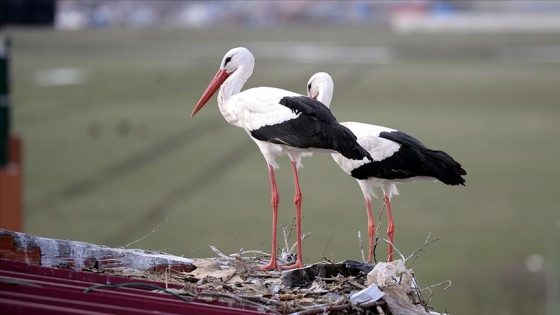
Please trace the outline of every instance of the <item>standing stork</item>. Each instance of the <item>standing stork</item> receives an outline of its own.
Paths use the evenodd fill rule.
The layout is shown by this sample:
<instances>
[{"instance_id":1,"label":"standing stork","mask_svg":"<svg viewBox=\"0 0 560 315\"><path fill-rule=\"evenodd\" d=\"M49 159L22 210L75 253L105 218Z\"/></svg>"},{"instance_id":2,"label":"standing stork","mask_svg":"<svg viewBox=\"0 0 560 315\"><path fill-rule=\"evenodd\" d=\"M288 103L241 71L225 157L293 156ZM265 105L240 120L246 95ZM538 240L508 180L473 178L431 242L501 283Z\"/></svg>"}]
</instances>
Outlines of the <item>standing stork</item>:
<instances>
[{"instance_id":1,"label":"standing stork","mask_svg":"<svg viewBox=\"0 0 560 315\"><path fill-rule=\"evenodd\" d=\"M390 201L393 195L399 195L395 183L419 181L434 181L438 180L448 185L464 185L466 172L461 165L445 152L430 149L413 137L401 131L379 126L356 122L341 122L357 136L359 144L368 151L373 159L372 161L357 161L348 159L338 153L333 153L332 157L343 170L357 180L364 195L367 209L369 242L368 259L371 263L375 231L375 226L372 214L370 196L376 197L373 188L380 187L384 194L384 201L387 207L388 226L387 233L389 238L388 251L388 260L393 261L393 247L395 226L393 220ZM330 75L324 72L319 72L312 76L308 82L307 87L308 96L318 100L329 108L334 89L334 84Z\"/></svg>"},{"instance_id":2,"label":"standing stork","mask_svg":"<svg viewBox=\"0 0 560 315\"><path fill-rule=\"evenodd\" d=\"M369 153L358 144L355 135L345 127L339 124L328 108L317 100L289 91L268 87L253 88L240 92L244 84L252 74L254 66L254 57L248 49L239 47L228 51L223 58L219 69L195 107L191 115L195 115L219 89L217 102L221 113L230 124L244 129L258 146L268 165L271 189L273 214L272 225L272 247L270 263L260 268L264 270L280 269L277 263L277 219L279 198L274 171L278 166L275 160L276 156L286 154L291 160L296 193L294 200L296 208L297 242L297 260L293 265L281 266L282 270L303 267L301 236L301 208L302 194L300 189L297 169L301 166L302 155L314 152L338 153L350 160L371 160Z\"/></svg>"}]
</instances>

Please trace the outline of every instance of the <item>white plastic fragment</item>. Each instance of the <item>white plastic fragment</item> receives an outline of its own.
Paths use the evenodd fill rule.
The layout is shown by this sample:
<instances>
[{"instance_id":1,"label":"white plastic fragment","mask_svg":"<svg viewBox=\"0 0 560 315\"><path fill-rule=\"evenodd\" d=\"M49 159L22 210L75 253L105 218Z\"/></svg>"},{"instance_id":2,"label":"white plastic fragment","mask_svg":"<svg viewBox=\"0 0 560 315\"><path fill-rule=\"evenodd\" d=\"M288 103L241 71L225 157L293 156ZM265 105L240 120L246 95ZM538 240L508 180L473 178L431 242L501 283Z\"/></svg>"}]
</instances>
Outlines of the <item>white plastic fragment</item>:
<instances>
[{"instance_id":1,"label":"white plastic fragment","mask_svg":"<svg viewBox=\"0 0 560 315\"><path fill-rule=\"evenodd\" d=\"M394 260L396 261L386 263L382 262L377 263L374 268L367 276L367 285L376 284L381 288L385 288L396 283L398 275L406 271L406 269L403 260Z\"/></svg>"},{"instance_id":2,"label":"white plastic fragment","mask_svg":"<svg viewBox=\"0 0 560 315\"><path fill-rule=\"evenodd\" d=\"M361 304L365 303L374 302L378 300L384 296L385 294L381 291L377 285L373 284L368 287L362 290L351 295L349 299L352 304Z\"/></svg>"}]
</instances>

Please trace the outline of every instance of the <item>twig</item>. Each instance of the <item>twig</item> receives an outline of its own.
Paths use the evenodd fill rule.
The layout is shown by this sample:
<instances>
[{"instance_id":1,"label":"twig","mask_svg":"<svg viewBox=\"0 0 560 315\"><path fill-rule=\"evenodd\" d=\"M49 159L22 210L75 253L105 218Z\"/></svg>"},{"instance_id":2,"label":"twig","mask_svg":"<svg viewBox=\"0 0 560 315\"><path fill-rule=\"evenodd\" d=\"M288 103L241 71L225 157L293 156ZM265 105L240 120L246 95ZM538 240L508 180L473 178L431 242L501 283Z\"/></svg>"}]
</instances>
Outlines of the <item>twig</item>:
<instances>
[{"instance_id":1,"label":"twig","mask_svg":"<svg viewBox=\"0 0 560 315\"><path fill-rule=\"evenodd\" d=\"M167 222L169 218L169 216L167 216L165 220L154 228L153 230L141 238L130 243L124 246L126 248L127 248L132 245L138 242L143 240L159 230L160 226Z\"/></svg>"},{"instance_id":2,"label":"twig","mask_svg":"<svg viewBox=\"0 0 560 315\"><path fill-rule=\"evenodd\" d=\"M288 245L289 237L287 231L288 226L282 226L283 233L285 246L285 248L286 252L289 248L289 243ZM292 252L288 252L289 255ZM290 229L290 233L291 235L291 231Z\"/></svg>"},{"instance_id":3,"label":"twig","mask_svg":"<svg viewBox=\"0 0 560 315\"><path fill-rule=\"evenodd\" d=\"M224 254L215 247L216 246L209 245L209 246L213 252L214 251L220 258L227 260L231 260L234 259Z\"/></svg>"},{"instance_id":4,"label":"twig","mask_svg":"<svg viewBox=\"0 0 560 315\"><path fill-rule=\"evenodd\" d=\"M402 258L403 262L406 262L406 259L402 253L395 247L391 241L384 238L381 238L379 239L387 243L388 244L392 245L394 249L399 255Z\"/></svg>"},{"instance_id":5,"label":"twig","mask_svg":"<svg viewBox=\"0 0 560 315\"><path fill-rule=\"evenodd\" d=\"M296 247L297 246L297 242L295 242L291 248L290 247L289 253L292 253ZM310 235L312 233L306 233L302 235L301 238L302 241Z\"/></svg>"},{"instance_id":6,"label":"twig","mask_svg":"<svg viewBox=\"0 0 560 315\"><path fill-rule=\"evenodd\" d=\"M373 263L376 264L377 264L378 260L377 262L376 254L376 250L379 238L378 240L377 236L373 245L373 248L371 249L373 253Z\"/></svg>"},{"instance_id":7,"label":"twig","mask_svg":"<svg viewBox=\"0 0 560 315\"><path fill-rule=\"evenodd\" d=\"M326 261L331 262L328 258L326 258L325 254L327 249L330 244L332 240L332 235L331 235L327 244L326 245L324 250L322 256Z\"/></svg>"},{"instance_id":8,"label":"twig","mask_svg":"<svg viewBox=\"0 0 560 315\"><path fill-rule=\"evenodd\" d=\"M272 234L268 235L266 239L261 242L258 248L259 251L260 249L268 239L270 239L272 235L270 235Z\"/></svg>"},{"instance_id":9,"label":"twig","mask_svg":"<svg viewBox=\"0 0 560 315\"><path fill-rule=\"evenodd\" d=\"M362 261L365 262L365 256L364 252L362 239L361 236L361 231L358 231L358 237L359 245L361 253ZM368 250L370 250L369 248L369 244L368 246Z\"/></svg>"},{"instance_id":10,"label":"twig","mask_svg":"<svg viewBox=\"0 0 560 315\"><path fill-rule=\"evenodd\" d=\"M351 279L349 279L346 281L350 284L351 284L360 289L364 289L367 287Z\"/></svg>"},{"instance_id":11,"label":"twig","mask_svg":"<svg viewBox=\"0 0 560 315\"><path fill-rule=\"evenodd\" d=\"M256 301L263 303L266 305L270 304L278 306L284 306L284 303L280 301L276 300L272 298L269 299L265 298L261 295L257 295L253 296L249 295L237 295L240 297L244 299Z\"/></svg>"},{"instance_id":12,"label":"twig","mask_svg":"<svg viewBox=\"0 0 560 315\"><path fill-rule=\"evenodd\" d=\"M352 305L348 304L343 304L345 305L320 305L309 307L303 308L303 310L298 312L290 313L290 315L296 315L294 314L302 315L306 315L319 314L326 313L334 311L340 311L348 309L352 309Z\"/></svg>"},{"instance_id":13,"label":"twig","mask_svg":"<svg viewBox=\"0 0 560 315\"><path fill-rule=\"evenodd\" d=\"M433 291L431 289L438 286L442 285L446 283L448 284L447 286L442 289L445 290L449 288L452 284L451 280L446 280L436 284L420 289L417 282L416 278L414 276L414 282L415 280L417 286L416 291L417 289L417 294L423 307L427 310L428 310L429 305L434 295ZM430 296L427 301L422 298L421 291L428 290L429 293L430 291Z\"/></svg>"},{"instance_id":14,"label":"twig","mask_svg":"<svg viewBox=\"0 0 560 315\"><path fill-rule=\"evenodd\" d=\"M413 256L420 252L424 252L424 247L425 247L439 240L440 239L435 239L430 241L431 233L430 231L427 238L419 249L415 251L405 259L404 259L405 261L409 259Z\"/></svg>"},{"instance_id":15,"label":"twig","mask_svg":"<svg viewBox=\"0 0 560 315\"><path fill-rule=\"evenodd\" d=\"M381 225L381 219L382 215L386 208L386 205L384 201L383 204L383 205L379 213L378 220L378 226L376 230L376 237L380 236L379 235L379 229Z\"/></svg>"},{"instance_id":16,"label":"twig","mask_svg":"<svg viewBox=\"0 0 560 315\"><path fill-rule=\"evenodd\" d=\"M122 283L117 285L105 284L100 284L91 286L85 289L84 288L83 294L88 293L96 289L112 288L135 287L142 287L149 288L154 290L161 291L174 296L186 302L192 302L192 301L176 293L157 286L150 284L129 282L131 283Z\"/></svg>"},{"instance_id":17,"label":"twig","mask_svg":"<svg viewBox=\"0 0 560 315\"><path fill-rule=\"evenodd\" d=\"M429 286L425 288L422 288L421 291L425 290L427 289L431 291L430 289L435 287L440 286L447 283L447 286L446 286L442 289L445 290L449 288L452 284L451 280L446 280L439 283Z\"/></svg>"},{"instance_id":18,"label":"twig","mask_svg":"<svg viewBox=\"0 0 560 315\"><path fill-rule=\"evenodd\" d=\"M280 315L280 313L272 308L266 306L238 296L221 292L213 291L202 291L198 293L198 296L203 296L218 297L229 298L240 303L243 303L255 306L255 307L263 309L271 313Z\"/></svg>"},{"instance_id":19,"label":"twig","mask_svg":"<svg viewBox=\"0 0 560 315\"><path fill-rule=\"evenodd\" d=\"M378 224L377 228L375 232L375 241L372 249L368 249L371 250L373 253L373 257L374 263L377 263L378 261L376 255L376 251L378 243L379 237L379 229L381 226L381 217L386 207L385 201L379 213L378 220Z\"/></svg>"},{"instance_id":20,"label":"twig","mask_svg":"<svg viewBox=\"0 0 560 315\"><path fill-rule=\"evenodd\" d=\"M351 303L339 304L341 300L343 302L347 300L343 297L340 301L336 301L332 304L328 305L319 305L308 307L304 307L302 311L294 312L289 315L296 315L294 314L303 315L308 315L326 313L330 312L348 310L352 310L354 307ZM356 305L356 307L363 308L367 308L379 305L384 302L377 301L371 302Z\"/></svg>"},{"instance_id":21,"label":"twig","mask_svg":"<svg viewBox=\"0 0 560 315\"><path fill-rule=\"evenodd\" d=\"M380 315L385 315L385 313L381 307L382 306L377 305L376 308L376 309L379 314Z\"/></svg>"},{"instance_id":22,"label":"twig","mask_svg":"<svg viewBox=\"0 0 560 315\"><path fill-rule=\"evenodd\" d=\"M291 222L289 231L288 235L288 239L291 238L291 235L295 227L296 223L296 218L294 217ZM288 247L288 243L286 240L286 250L288 250L289 246ZM292 253L290 252L292 251L288 252L288 253Z\"/></svg>"},{"instance_id":23,"label":"twig","mask_svg":"<svg viewBox=\"0 0 560 315\"><path fill-rule=\"evenodd\" d=\"M385 301L381 302L380 300L375 300L377 301L367 301L362 303L358 303L357 306L363 308L368 308L374 306L379 306L383 304L383 303L387 303Z\"/></svg>"},{"instance_id":24,"label":"twig","mask_svg":"<svg viewBox=\"0 0 560 315\"><path fill-rule=\"evenodd\" d=\"M247 254L257 254L259 255L268 257L272 255L271 254L258 250L247 250L239 253L240 255Z\"/></svg>"}]
</instances>

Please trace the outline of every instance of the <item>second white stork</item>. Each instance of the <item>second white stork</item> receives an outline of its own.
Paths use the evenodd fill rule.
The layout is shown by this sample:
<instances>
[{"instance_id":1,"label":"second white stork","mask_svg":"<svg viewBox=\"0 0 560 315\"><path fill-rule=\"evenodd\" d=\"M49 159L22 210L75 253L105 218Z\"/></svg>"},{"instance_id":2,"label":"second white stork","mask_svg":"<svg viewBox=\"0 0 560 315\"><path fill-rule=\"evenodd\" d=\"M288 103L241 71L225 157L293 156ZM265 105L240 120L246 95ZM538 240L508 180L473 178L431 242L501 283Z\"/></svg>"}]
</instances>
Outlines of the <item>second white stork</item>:
<instances>
[{"instance_id":1,"label":"second white stork","mask_svg":"<svg viewBox=\"0 0 560 315\"><path fill-rule=\"evenodd\" d=\"M370 153L374 161L356 161L350 160L336 153L332 155L337 164L347 173L357 180L363 193L367 209L369 242L368 259L371 263L375 232L375 226L371 208L371 196L375 197L374 189L379 186L384 194L384 201L387 207L388 226L387 231L389 240L388 249L388 260L393 261L393 247L395 226L393 221L390 198L398 193L395 183L427 180L432 181L438 180L448 185L464 185L466 172L459 163L446 153L442 151L430 149L413 137L401 131L380 126L356 122L342 122L341 124L349 128L358 137L358 143ZM330 75L324 72L319 72L312 76L308 82L307 87L308 96L317 99L327 106L330 106L334 88L334 84Z\"/></svg>"},{"instance_id":2,"label":"second white stork","mask_svg":"<svg viewBox=\"0 0 560 315\"><path fill-rule=\"evenodd\" d=\"M279 200L274 171L278 166L275 160L276 156L286 154L291 159L296 193L294 200L296 210L297 260L292 266L279 266L283 269L303 267L301 236L301 207L302 195L299 184L298 169L301 165L301 158L303 154L315 152L339 153L347 159L360 161L371 160L369 153L358 144L355 135L345 127L339 124L328 108L317 100L289 91L268 87L253 88L240 92L244 84L251 75L254 67L254 57L248 49L239 47L228 51L222 60L220 67L191 114L192 117L205 105L215 92L219 89L217 102L223 117L231 124L244 129L258 146L268 165L271 189L273 214L272 227L272 247L270 263L262 267L263 270L279 269L277 261L277 219Z\"/></svg>"}]
</instances>

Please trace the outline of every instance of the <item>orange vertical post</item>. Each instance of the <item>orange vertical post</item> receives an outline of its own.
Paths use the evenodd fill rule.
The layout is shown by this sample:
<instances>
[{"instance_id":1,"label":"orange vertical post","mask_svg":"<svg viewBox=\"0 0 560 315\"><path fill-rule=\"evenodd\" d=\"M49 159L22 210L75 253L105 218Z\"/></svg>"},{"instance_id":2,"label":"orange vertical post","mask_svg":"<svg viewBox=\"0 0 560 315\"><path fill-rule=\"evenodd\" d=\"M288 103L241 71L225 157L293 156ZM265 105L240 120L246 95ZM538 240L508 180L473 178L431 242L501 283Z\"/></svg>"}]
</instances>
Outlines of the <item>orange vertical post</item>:
<instances>
[{"instance_id":1,"label":"orange vertical post","mask_svg":"<svg viewBox=\"0 0 560 315\"><path fill-rule=\"evenodd\" d=\"M23 177L21 163L22 152L21 149L21 140L18 136L11 135L9 139L9 160L7 164L0 168L0 228L15 231L22 231L23 195Z\"/></svg>"},{"instance_id":2,"label":"orange vertical post","mask_svg":"<svg viewBox=\"0 0 560 315\"><path fill-rule=\"evenodd\" d=\"M21 163L22 159L21 150L21 139L11 134L10 113L10 74L9 67L10 47L8 39L0 32L0 228L16 231L22 231L22 212L23 208L22 195L22 170Z\"/></svg>"}]
</instances>

